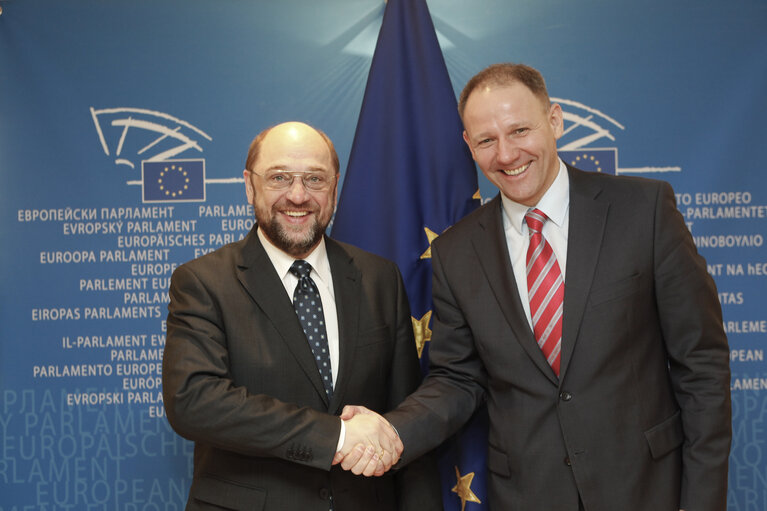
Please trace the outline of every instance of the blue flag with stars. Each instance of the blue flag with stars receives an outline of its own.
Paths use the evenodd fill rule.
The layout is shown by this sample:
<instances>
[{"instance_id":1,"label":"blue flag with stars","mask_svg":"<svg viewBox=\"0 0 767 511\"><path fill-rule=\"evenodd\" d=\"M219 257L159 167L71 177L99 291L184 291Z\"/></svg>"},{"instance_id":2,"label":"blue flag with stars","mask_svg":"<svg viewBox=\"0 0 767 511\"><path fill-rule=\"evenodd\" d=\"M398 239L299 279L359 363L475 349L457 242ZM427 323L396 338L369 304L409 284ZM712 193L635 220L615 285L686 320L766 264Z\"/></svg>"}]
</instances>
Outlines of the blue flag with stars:
<instances>
[{"instance_id":1,"label":"blue flag with stars","mask_svg":"<svg viewBox=\"0 0 767 511\"><path fill-rule=\"evenodd\" d=\"M605 173L615 175L617 174L617 148L587 148L575 150L560 150L558 153L562 160L571 165L583 170Z\"/></svg>"},{"instance_id":2,"label":"blue flag with stars","mask_svg":"<svg viewBox=\"0 0 767 511\"><path fill-rule=\"evenodd\" d=\"M479 205L477 173L469 151L462 139L462 126L457 112L455 95L425 0L388 0L372 62L349 162L332 230L333 237L353 244L396 262L402 272L410 303L415 336L422 367L426 372L431 332L431 242L445 230ZM442 446L439 453L445 511L479 511L485 509L487 430L486 414L482 411L464 428L463 432Z\"/></svg>"},{"instance_id":3,"label":"blue flag with stars","mask_svg":"<svg viewBox=\"0 0 767 511\"><path fill-rule=\"evenodd\" d=\"M142 161L143 202L170 202L205 201L205 175L204 160L200 159L185 160Z\"/></svg>"}]
</instances>

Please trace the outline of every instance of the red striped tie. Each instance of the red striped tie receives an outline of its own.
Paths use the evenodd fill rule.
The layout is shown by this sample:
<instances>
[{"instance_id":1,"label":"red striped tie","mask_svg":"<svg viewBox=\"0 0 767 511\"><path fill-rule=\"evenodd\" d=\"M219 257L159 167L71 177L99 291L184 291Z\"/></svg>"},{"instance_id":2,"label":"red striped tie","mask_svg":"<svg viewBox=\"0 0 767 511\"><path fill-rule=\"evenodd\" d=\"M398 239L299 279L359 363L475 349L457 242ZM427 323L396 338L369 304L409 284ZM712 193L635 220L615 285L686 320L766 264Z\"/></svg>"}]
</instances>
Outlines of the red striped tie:
<instances>
[{"instance_id":1,"label":"red striped tie","mask_svg":"<svg viewBox=\"0 0 767 511\"><path fill-rule=\"evenodd\" d=\"M558 263L550 245L546 241L542 234L543 223L548 219L542 211L536 209L528 211L525 217L530 232L530 241L526 259L527 267L527 280L533 328L536 340L544 355L555 373L559 376L564 289L564 283Z\"/></svg>"}]
</instances>

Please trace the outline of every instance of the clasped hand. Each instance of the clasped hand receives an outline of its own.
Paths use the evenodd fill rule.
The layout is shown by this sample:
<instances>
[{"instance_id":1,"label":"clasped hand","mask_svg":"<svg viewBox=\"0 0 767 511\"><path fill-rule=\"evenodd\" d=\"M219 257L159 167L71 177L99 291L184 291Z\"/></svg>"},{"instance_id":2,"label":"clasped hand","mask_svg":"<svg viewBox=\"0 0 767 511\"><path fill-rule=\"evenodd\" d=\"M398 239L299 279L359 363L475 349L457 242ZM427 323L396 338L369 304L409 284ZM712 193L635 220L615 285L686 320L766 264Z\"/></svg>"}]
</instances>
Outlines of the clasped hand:
<instances>
[{"instance_id":1,"label":"clasped hand","mask_svg":"<svg viewBox=\"0 0 767 511\"><path fill-rule=\"evenodd\" d=\"M393 466L399 459L404 447L396 432L389 422L380 415L362 406L352 406L346 405L340 417L345 423L345 438L341 449L334 457L332 464L336 465L340 463L342 468L357 475L372 476L381 476Z\"/></svg>"}]
</instances>

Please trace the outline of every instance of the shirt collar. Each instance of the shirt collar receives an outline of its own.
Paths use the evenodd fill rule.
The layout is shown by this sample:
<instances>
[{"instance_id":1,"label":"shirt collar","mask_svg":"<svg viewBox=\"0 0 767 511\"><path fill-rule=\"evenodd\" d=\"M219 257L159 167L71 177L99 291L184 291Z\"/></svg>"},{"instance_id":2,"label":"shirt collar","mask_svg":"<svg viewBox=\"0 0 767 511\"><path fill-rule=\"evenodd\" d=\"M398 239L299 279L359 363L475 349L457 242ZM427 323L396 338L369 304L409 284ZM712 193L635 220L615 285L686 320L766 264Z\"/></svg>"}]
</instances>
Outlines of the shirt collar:
<instances>
[{"instance_id":1,"label":"shirt collar","mask_svg":"<svg viewBox=\"0 0 767 511\"><path fill-rule=\"evenodd\" d=\"M286 253L277 247L270 241L259 227L257 231L258 236L268 256L279 276L282 281L288 273L291 267L296 258ZM331 275L330 268L324 236L315 248L305 259L312 267L313 271L322 283L327 287L331 281Z\"/></svg>"},{"instance_id":2,"label":"shirt collar","mask_svg":"<svg viewBox=\"0 0 767 511\"><path fill-rule=\"evenodd\" d=\"M561 228L564 224L569 206L569 179L566 167L563 161L559 158L559 170L557 176L552 184L534 208L540 209L555 224ZM501 197L504 214L512 227L521 235L523 231L524 218L530 207L514 202L501 193Z\"/></svg>"}]
</instances>

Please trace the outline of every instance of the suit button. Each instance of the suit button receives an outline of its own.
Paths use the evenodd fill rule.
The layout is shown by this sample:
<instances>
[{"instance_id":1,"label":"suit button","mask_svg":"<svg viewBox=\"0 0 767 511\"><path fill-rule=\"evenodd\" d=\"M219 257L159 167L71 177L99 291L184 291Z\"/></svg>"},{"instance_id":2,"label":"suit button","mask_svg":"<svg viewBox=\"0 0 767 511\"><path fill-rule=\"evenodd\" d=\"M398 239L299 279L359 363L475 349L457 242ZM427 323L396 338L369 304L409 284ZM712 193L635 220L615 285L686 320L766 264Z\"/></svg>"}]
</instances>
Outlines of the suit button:
<instances>
[{"instance_id":1,"label":"suit button","mask_svg":"<svg viewBox=\"0 0 767 511\"><path fill-rule=\"evenodd\" d=\"M330 496L330 491L326 488L321 488L319 491L319 497L324 500L328 500Z\"/></svg>"},{"instance_id":2,"label":"suit button","mask_svg":"<svg viewBox=\"0 0 767 511\"><path fill-rule=\"evenodd\" d=\"M560 398L561 400L566 402L571 400L573 396L572 395L572 394L566 391L564 391L560 393Z\"/></svg>"},{"instance_id":3,"label":"suit button","mask_svg":"<svg viewBox=\"0 0 767 511\"><path fill-rule=\"evenodd\" d=\"M570 460L569 456L566 456L563 461L568 467L572 466L571 460Z\"/></svg>"}]
</instances>

